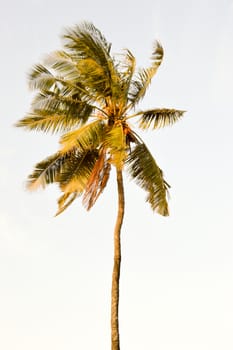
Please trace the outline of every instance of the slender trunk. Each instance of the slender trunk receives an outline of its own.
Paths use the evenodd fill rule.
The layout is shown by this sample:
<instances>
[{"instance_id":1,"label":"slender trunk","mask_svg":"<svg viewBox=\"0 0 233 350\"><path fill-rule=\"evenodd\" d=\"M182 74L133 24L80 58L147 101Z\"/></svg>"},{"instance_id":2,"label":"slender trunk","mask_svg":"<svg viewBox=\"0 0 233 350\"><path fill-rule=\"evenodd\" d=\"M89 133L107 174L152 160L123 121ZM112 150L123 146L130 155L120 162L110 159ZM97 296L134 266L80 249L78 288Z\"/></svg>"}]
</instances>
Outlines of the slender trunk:
<instances>
[{"instance_id":1,"label":"slender trunk","mask_svg":"<svg viewBox=\"0 0 233 350\"><path fill-rule=\"evenodd\" d=\"M111 350L120 350L119 327L118 315L119 309L119 284L120 276L121 254L121 247L120 236L121 228L123 220L124 212L124 193L122 171L117 168L117 178L118 200L118 213L114 233L114 263L112 277L112 283L111 306L111 345L112 343Z\"/></svg>"}]
</instances>

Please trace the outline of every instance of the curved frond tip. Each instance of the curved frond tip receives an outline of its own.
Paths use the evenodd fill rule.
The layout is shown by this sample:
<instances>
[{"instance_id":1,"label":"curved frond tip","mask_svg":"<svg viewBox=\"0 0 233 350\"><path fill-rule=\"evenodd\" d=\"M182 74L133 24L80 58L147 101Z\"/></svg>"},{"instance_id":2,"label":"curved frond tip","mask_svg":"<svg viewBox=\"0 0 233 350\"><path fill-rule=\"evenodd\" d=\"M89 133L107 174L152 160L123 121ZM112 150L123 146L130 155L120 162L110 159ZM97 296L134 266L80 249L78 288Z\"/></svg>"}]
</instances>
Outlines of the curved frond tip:
<instances>
[{"instance_id":1,"label":"curved frond tip","mask_svg":"<svg viewBox=\"0 0 233 350\"><path fill-rule=\"evenodd\" d=\"M71 205L73 201L77 198L78 194L77 192L72 192L74 193L66 193L61 196L58 200L58 209L55 215L56 216L60 215L67 207Z\"/></svg>"},{"instance_id":2,"label":"curved frond tip","mask_svg":"<svg viewBox=\"0 0 233 350\"><path fill-rule=\"evenodd\" d=\"M60 174L61 169L66 157L65 156L60 154L60 152L58 152L37 163L35 166L33 173L29 175L27 184L27 188L30 190L35 190L39 188L40 187L45 188L45 186L52 183L57 182Z\"/></svg>"},{"instance_id":3,"label":"curved frond tip","mask_svg":"<svg viewBox=\"0 0 233 350\"><path fill-rule=\"evenodd\" d=\"M144 97L147 90L150 84L152 79L156 73L162 61L164 52L162 46L157 40L154 45L152 54L151 59L151 66L148 68L142 68L138 70L138 71L132 78L129 91L128 98L131 103L132 108L134 106Z\"/></svg>"}]
</instances>

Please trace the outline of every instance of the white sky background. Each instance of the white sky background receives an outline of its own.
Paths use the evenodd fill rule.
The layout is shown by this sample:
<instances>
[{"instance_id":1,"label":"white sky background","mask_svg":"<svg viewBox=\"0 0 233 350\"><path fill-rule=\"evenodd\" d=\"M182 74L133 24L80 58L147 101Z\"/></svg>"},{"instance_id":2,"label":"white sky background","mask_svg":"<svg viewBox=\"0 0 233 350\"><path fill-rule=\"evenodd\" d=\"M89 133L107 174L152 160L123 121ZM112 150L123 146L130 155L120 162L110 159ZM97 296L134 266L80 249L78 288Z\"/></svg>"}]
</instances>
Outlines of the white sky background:
<instances>
[{"instance_id":1,"label":"white sky background","mask_svg":"<svg viewBox=\"0 0 233 350\"><path fill-rule=\"evenodd\" d=\"M172 127L158 131L141 134L171 184L170 218L162 218L153 213L144 201L145 195L135 184L126 182L126 212L122 235L122 251L123 255L121 281L120 318L121 349L147 350L233 350L233 242L232 205L233 187L232 142L233 20L233 4L232 0L198 1L166 0L122 1L22 0L1 2L0 21L1 69L0 192L0 348L6 350L64 350L85 349L106 350L110 348L110 298L113 244L113 229L116 213L116 194L114 177L91 212L86 213L78 201L61 216L54 218L59 191L52 186L45 191L30 194L24 190L24 182L33 165L57 149L57 137L13 128L13 124L29 110L31 95L27 88L26 74L34 63L38 63L45 54L61 47L59 36L63 28L85 20L92 21L113 44L113 53L127 47L134 53L140 65L148 65L154 39L159 39L165 48L164 60L141 107L171 107L188 110L184 118Z\"/></svg>"}]
</instances>

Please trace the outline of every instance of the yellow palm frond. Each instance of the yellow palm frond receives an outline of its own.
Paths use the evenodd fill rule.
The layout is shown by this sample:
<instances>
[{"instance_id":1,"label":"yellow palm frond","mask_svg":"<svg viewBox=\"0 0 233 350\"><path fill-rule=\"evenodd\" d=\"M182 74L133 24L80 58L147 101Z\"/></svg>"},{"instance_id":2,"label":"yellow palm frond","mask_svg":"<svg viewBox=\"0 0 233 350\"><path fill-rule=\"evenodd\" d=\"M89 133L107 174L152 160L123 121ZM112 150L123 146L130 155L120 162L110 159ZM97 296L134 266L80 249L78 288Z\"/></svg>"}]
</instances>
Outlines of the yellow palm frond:
<instances>
[{"instance_id":1,"label":"yellow palm frond","mask_svg":"<svg viewBox=\"0 0 233 350\"><path fill-rule=\"evenodd\" d=\"M84 126L76 130L67 133L62 136L60 142L62 147L61 150L62 153L66 153L66 152L75 148L83 150L87 150L92 149L98 147L98 145L100 145L103 140L105 130L105 126L103 122L99 120L95 120L95 121Z\"/></svg>"},{"instance_id":2,"label":"yellow palm frond","mask_svg":"<svg viewBox=\"0 0 233 350\"><path fill-rule=\"evenodd\" d=\"M124 133L123 127L121 123L116 123L110 130L106 135L105 142L105 146L110 154L110 162L115 166L120 169L122 168L127 155L126 139L126 135Z\"/></svg>"},{"instance_id":3,"label":"yellow palm frond","mask_svg":"<svg viewBox=\"0 0 233 350\"><path fill-rule=\"evenodd\" d=\"M97 67L99 67L98 71L102 70L102 74L98 76L99 84L96 82L95 86L91 86L91 81L87 79L87 84L93 93L96 91L95 97L105 97L110 94L114 98L116 86L119 85L119 75L110 54L111 44L107 42L106 38L103 35L92 23L84 22L82 24L66 30L66 32L63 37L65 42L65 47L71 56L78 62L95 62L95 72L97 72ZM80 72L83 72L83 64L81 70L79 65ZM118 86L116 90L120 90Z\"/></svg>"},{"instance_id":4,"label":"yellow palm frond","mask_svg":"<svg viewBox=\"0 0 233 350\"><path fill-rule=\"evenodd\" d=\"M58 209L55 215L56 216L60 215L69 205L71 205L74 200L78 197L79 193L75 192L65 192L58 200Z\"/></svg>"}]
</instances>

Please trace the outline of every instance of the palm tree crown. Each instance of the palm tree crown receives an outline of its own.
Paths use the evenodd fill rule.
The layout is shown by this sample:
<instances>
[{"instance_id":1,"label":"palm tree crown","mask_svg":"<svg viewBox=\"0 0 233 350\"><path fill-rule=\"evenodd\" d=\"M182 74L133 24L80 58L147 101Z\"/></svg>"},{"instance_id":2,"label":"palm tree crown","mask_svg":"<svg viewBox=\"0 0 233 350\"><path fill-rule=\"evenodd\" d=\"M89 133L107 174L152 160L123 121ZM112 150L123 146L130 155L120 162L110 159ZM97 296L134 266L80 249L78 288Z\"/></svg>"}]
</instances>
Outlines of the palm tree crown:
<instances>
[{"instance_id":1,"label":"palm tree crown","mask_svg":"<svg viewBox=\"0 0 233 350\"><path fill-rule=\"evenodd\" d=\"M163 177L163 173L159 167L143 141L132 128L128 119L136 118L140 129L155 129L174 123L183 115L184 111L172 109L151 109L144 111L137 111L136 107L144 96L151 81L163 59L163 48L158 42L154 43L150 67L137 69L135 58L129 50L125 50L120 59L116 60L110 53L111 45L93 24L86 22L65 31L63 36L64 44L64 49L53 53L46 57L43 64L35 65L29 75L29 87L36 91L31 107L31 112L18 122L17 126L24 127L28 129L61 134L59 151L38 163L28 180L28 188L33 189L53 183L58 183L63 195L58 200L58 215L62 212L78 197L82 195L83 204L88 210L92 207L107 184L112 165L121 170L125 169L142 189L146 190L147 200L153 210L164 216L168 215L167 193L169 186Z\"/></svg>"}]
</instances>

